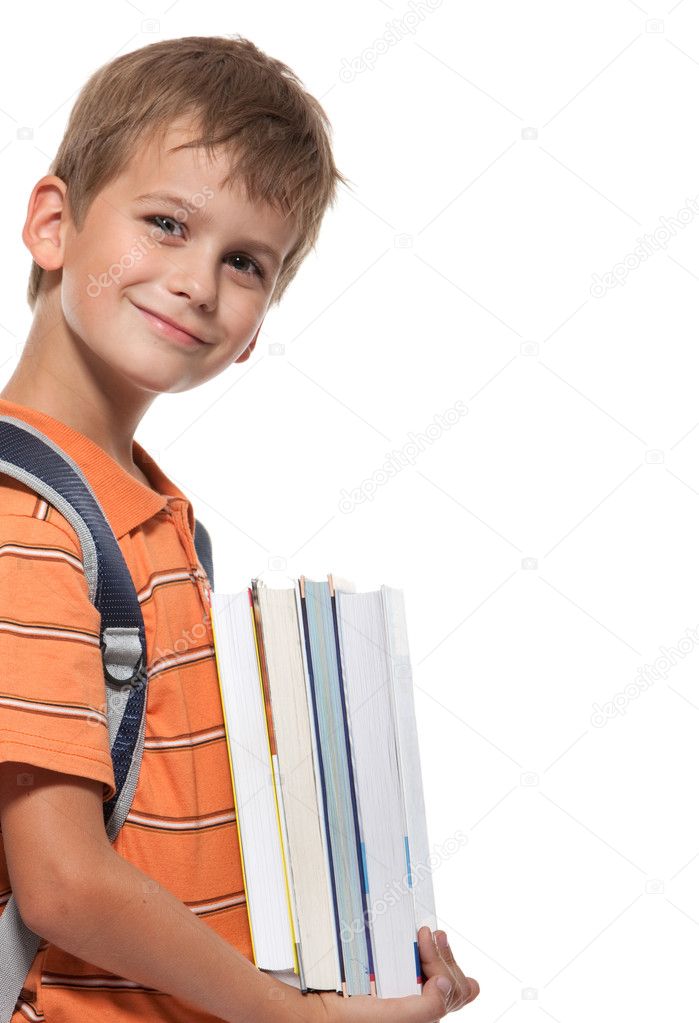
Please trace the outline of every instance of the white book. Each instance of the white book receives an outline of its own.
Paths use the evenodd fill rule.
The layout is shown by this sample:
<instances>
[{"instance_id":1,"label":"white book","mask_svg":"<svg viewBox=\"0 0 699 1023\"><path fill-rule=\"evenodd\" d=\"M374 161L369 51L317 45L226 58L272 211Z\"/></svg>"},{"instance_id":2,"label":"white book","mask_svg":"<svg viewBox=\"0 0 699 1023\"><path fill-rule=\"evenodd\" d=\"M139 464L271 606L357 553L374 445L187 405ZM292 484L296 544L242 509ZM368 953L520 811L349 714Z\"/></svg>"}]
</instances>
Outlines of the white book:
<instances>
[{"instance_id":1,"label":"white book","mask_svg":"<svg viewBox=\"0 0 699 1023\"><path fill-rule=\"evenodd\" d=\"M276 800L276 794L258 662L255 634L249 590L232 595L211 594L212 625L233 782L245 888L255 963L259 969L285 970L294 968L293 925L290 919L280 820Z\"/></svg>"},{"instance_id":2,"label":"white book","mask_svg":"<svg viewBox=\"0 0 699 1023\"><path fill-rule=\"evenodd\" d=\"M368 920L371 933L377 994L381 997L399 997L420 993L420 967L408 847L409 843L394 704L392 668L382 591L351 593L336 589L336 597L343 680L346 700L367 888Z\"/></svg>"},{"instance_id":3,"label":"white book","mask_svg":"<svg viewBox=\"0 0 699 1023\"><path fill-rule=\"evenodd\" d=\"M389 688L393 699L402 790L404 794L409 852L411 886L414 898L416 931L426 924L433 932L437 927L437 923L427 831L423 786L414 699L413 679L409 651L404 596L402 590L381 585L392 684Z\"/></svg>"}]
</instances>

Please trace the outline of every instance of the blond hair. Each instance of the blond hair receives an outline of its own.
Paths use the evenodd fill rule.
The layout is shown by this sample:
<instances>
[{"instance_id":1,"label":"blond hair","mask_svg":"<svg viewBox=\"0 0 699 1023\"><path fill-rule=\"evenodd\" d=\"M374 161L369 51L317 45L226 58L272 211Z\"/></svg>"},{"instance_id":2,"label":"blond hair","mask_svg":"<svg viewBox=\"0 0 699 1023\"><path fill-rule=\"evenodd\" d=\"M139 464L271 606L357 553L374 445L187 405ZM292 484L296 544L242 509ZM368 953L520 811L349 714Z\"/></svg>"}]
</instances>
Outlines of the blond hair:
<instances>
[{"instance_id":1,"label":"blond hair","mask_svg":"<svg viewBox=\"0 0 699 1023\"><path fill-rule=\"evenodd\" d=\"M219 145L227 148L230 164L224 184L239 183L250 201L268 203L284 216L292 217L300 235L281 268L269 303L277 305L304 258L314 248L326 208L335 203L337 183L350 181L335 166L330 143L331 125L320 103L304 89L298 77L286 64L265 54L250 40L237 36L192 36L156 42L128 53L100 67L85 83L72 109L62 141L48 171L65 181L72 219L78 231L96 194L121 172L142 141L161 141L171 124L189 114L202 135L177 148L204 147L210 157ZM27 290L28 304L34 309L44 270L33 259Z\"/></svg>"}]
</instances>

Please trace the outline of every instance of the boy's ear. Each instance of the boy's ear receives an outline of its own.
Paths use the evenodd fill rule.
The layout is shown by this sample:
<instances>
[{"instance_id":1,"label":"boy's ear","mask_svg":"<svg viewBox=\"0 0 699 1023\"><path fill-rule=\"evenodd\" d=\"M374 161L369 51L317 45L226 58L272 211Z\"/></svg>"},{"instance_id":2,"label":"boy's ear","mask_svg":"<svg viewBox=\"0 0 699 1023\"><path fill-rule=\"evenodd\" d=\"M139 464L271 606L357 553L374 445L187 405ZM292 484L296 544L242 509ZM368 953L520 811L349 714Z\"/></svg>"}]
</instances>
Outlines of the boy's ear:
<instances>
[{"instance_id":1,"label":"boy's ear","mask_svg":"<svg viewBox=\"0 0 699 1023\"><path fill-rule=\"evenodd\" d=\"M233 361L236 363L247 361L255 347L256 343L262 324L260 323L255 334L245 350Z\"/></svg>"},{"instance_id":2,"label":"boy's ear","mask_svg":"<svg viewBox=\"0 0 699 1023\"><path fill-rule=\"evenodd\" d=\"M46 271L61 269L64 261L64 246L65 234L69 212L67 208L67 186L63 180L54 175L46 175L39 180L34 187L30 196L22 237L35 262Z\"/></svg>"}]
</instances>

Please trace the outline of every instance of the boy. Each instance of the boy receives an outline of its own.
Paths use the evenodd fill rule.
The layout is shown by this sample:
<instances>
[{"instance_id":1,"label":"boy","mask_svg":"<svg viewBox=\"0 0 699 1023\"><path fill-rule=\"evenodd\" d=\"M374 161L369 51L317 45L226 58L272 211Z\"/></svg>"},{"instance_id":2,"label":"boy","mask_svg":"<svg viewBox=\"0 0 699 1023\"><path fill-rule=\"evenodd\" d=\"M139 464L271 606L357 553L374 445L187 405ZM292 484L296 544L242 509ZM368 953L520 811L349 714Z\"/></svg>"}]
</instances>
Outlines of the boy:
<instances>
[{"instance_id":1,"label":"boy","mask_svg":"<svg viewBox=\"0 0 699 1023\"><path fill-rule=\"evenodd\" d=\"M429 1021L474 999L479 989L424 927L418 936L425 984L421 996L387 999L302 992L254 967L209 615L208 582L193 545L193 505L133 438L138 424L157 395L191 389L251 355L269 304L277 303L310 249L341 176L332 159L325 113L290 70L241 37L189 37L159 42L116 59L93 74L76 101L56 159L32 191L22 238L34 258L27 296L35 316L19 364L0 394L0 414L20 419L45 433L77 463L89 481L116 535L139 597L146 630L148 661L147 738L132 808L112 847L105 834L102 805L115 791L99 643L99 616L89 599L78 537L66 517L20 482L0 474L0 887L3 905L13 894L26 925L43 938L11 1020L45 1019L50 1023L141 1020L204 1021Z\"/></svg>"}]
</instances>

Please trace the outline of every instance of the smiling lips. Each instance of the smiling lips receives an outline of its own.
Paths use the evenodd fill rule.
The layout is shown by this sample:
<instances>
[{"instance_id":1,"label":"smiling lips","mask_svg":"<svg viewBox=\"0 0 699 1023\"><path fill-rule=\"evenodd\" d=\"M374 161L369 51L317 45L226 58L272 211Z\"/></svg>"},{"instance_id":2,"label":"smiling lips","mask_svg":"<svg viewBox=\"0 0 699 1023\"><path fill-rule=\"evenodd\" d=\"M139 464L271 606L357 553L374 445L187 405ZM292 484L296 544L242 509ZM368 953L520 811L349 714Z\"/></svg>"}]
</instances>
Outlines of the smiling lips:
<instances>
[{"instance_id":1,"label":"smiling lips","mask_svg":"<svg viewBox=\"0 0 699 1023\"><path fill-rule=\"evenodd\" d=\"M192 333L174 320L161 314L140 306L136 306L152 325L156 327L160 333L164 334L173 339L187 344L191 347L197 347L207 343L203 339Z\"/></svg>"}]
</instances>

